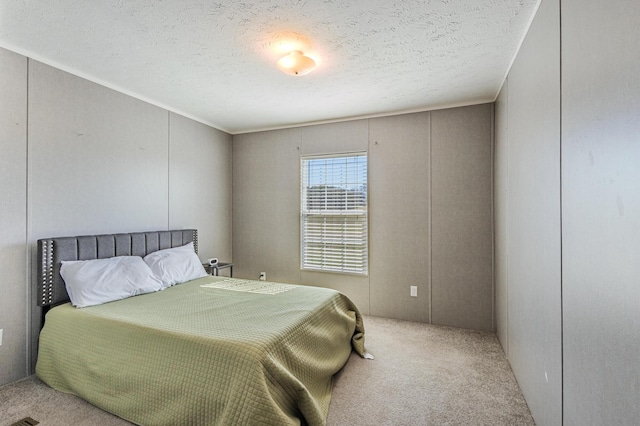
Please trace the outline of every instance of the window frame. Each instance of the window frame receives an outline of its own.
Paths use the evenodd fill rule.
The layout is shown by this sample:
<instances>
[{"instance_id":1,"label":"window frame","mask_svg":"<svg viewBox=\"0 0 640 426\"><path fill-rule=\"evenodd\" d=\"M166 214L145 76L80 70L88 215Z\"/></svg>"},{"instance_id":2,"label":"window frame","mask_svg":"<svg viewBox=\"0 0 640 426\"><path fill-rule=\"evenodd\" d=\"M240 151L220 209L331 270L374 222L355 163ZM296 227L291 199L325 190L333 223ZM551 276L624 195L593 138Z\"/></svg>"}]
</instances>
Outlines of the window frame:
<instances>
[{"instance_id":1,"label":"window frame","mask_svg":"<svg viewBox=\"0 0 640 426\"><path fill-rule=\"evenodd\" d=\"M368 276L369 272L369 189L368 174L369 160L367 151L349 152L300 156L300 223L300 267L302 271L309 272L335 273L359 276ZM323 209L314 210L306 208L308 202L307 191L308 182L305 175L309 160L323 160L350 157L365 157L364 181L358 180L358 184L364 185L364 193L365 201L363 209L352 210L346 209L326 210L322 213ZM344 226L356 226L364 230L361 234L363 249L359 251L357 249L351 251L356 255L360 254L363 259L358 268L349 267L350 265L344 262L344 255L349 254L349 250L343 248L343 259L340 267L332 267L327 265L327 259L324 254L320 265L305 263L305 251L307 247L305 219L316 216L325 217L325 221L338 219L342 220ZM355 217L354 221L350 223L345 222L347 217ZM343 245L347 245L343 234L341 240ZM346 180L340 183L346 187L348 183ZM360 243L352 243L356 247ZM345 194L346 201L349 195Z\"/></svg>"}]
</instances>

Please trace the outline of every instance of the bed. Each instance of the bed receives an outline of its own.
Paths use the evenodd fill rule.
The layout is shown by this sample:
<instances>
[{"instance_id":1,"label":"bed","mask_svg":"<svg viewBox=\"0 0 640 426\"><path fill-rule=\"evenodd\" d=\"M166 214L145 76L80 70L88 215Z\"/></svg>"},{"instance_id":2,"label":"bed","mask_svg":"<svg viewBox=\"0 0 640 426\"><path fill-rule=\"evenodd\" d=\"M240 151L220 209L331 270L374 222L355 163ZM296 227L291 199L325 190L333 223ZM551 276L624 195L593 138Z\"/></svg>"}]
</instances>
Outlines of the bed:
<instances>
[{"instance_id":1,"label":"bed","mask_svg":"<svg viewBox=\"0 0 640 426\"><path fill-rule=\"evenodd\" d=\"M38 243L38 303L46 312L39 340L36 375L55 390L74 394L105 410L137 424L151 425L322 425L326 423L333 375L343 367L353 350L365 358L363 321L356 307L346 296L331 289L220 277L207 275L157 291L79 309L71 305L60 270L62 262L135 256L141 257L190 244L197 252L197 230L167 231L42 239Z\"/></svg>"}]
</instances>

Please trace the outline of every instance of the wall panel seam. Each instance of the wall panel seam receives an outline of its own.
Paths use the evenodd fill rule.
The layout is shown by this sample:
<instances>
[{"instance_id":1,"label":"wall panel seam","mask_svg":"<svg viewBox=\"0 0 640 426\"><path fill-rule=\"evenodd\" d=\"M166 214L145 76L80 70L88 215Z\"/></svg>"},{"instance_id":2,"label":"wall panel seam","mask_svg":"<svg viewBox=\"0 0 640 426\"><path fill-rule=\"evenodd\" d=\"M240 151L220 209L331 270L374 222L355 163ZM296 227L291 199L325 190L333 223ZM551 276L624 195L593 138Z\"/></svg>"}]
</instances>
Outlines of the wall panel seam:
<instances>
[{"instance_id":1,"label":"wall panel seam","mask_svg":"<svg viewBox=\"0 0 640 426\"><path fill-rule=\"evenodd\" d=\"M370 212L367 216L367 260L368 258L367 273L367 311L370 315L371 311L371 261L371 216ZM370 194L371 190L369 179L370 179L370 172L369 172L371 152L371 119L367 119L367 210L371 204Z\"/></svg>"},{"instance_id":2,"label":"wall panel seam","mask_svg":"<svg viewBox=\"0 0 640 426\"><path fill-rule=\"evenodd\" d=\"M26 319L25 324L26 328L25 333L26 338L25 341L25 373L27 377L31 372L31 351L36 349L32 348L31 339L31 335L32 297L31 275L29 242L31 237L31 217L29 184L30 180L29 153L29 104L30 92L29 88L30 84L30 65L31 59L26 57L26 84L25 129L24 133L25 139L25 164L26 168L25 179L25 212L26 216L25 237L25 274L27 287L26 296L26 307L25 311Z\"/></svg>"},{"instance_id":3,"label":"wall panel seam","mask_svg":"<svg viewBox=\"0 0 640 426\"><path fill-rule=\"evenodd\" d=\"M428 250L428 268L429 270L427 275L429 299L428 306L428 323L433 324L432 314L433 308L433 296L432 249L432 213L433 206L432 193L433 193L432 189L433 173L432 175L433 164L432 160L433 156L432 149L432 113L428 111L428 153L429 157L428 162L429 166L428 177L429 180L428 185L428 196L429 200L428 213L428 226L427 224L428 232L427 240Z\"/></svg>"},{"instance_id":4,"label":"wall panel seam","mask_svg":"<svg viewBox=\"0 0 640 426\"><path fill-rule=\"evenodd\" d=\"M506 86L507 84L507 96L505 96L505 121L506 128L504 137L505 145L504 151L504 156L506 163L504 177L505 192L504 199L504 251L504 276L505 302L505 334L507 350L505 351L507 355L507 359L511 357L510 335L511 325L509 317L511 306L509 297L511 285L509 278L509 245L510 237L509 235L511 228L509 219L511 218L510 211L510 199L509 180L509 162L510 158L509 151L509 143L511 140L511 127L509 124L509 115L511 110L509 100L510 93L509 88L509 81L507 77Z\"/></svg>"},{"instance_id":5,"label":"wall panel seam","mask_svg":"<svg viewBox=\"0 0 640 426\"><path fill-rule=\"evenodd\" d=\"M491 162L490 168L491 172L491 233L492 251L491 262L492 276L491 280L492 286L492 306L491 310L492 314L492 330L497 333L496 316L496 293L495 270L495 171L495 121L495 102L493 102L491 110L491 128L490 130L491 134L490 138Z\"/></svg>"},{"instance_id":6,"label":"wall panel seam","mask_svg":"<svg viewBox=\"0 0 640 426\"><path fill-rule=\"evenodd\" d=\"M167 110L167 230L171 229L171 112Z\"/></svg>"},{"instance_id":7,"label":"wall panel seam","mask_svg":"<svg viewBox=\"0 0 640 426\"><path fill-rule=\"evenodd\" d=\"M563 98L562 81L563 83L562 42L562 0L558 0L559 38L559 80L559 150L559 211L559 217L560 272L560 353L560 415L561 425L565 424L564 395L564 322L563 279L563 178L563 165L562 149L563 135L562 131L563 125Z\"/></svg>"}]
</instances>

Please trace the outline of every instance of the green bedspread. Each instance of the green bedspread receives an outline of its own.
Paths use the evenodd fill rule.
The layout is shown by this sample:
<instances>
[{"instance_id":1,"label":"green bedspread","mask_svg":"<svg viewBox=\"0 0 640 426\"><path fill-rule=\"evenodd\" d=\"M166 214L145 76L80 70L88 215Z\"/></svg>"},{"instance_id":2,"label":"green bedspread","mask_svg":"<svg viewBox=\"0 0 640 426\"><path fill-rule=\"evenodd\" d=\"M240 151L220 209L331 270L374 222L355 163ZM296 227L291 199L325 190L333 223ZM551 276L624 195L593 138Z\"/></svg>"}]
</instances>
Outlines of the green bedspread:
<instances>
[{"instance_id":1,"label":"green bedspread","mask_svg":"<svg viewBox=\"0 0 640 426\"><path fill-rule=\"evenodd\" d=\"M205 277L158 292L78 310L69 304L59 306L48 312L40 338L36 372L41 379L55 389L76 395L103 409L135 423L146 425L249 425L325 424L331 395L332 376L345 364L353 347L360 355L365 355L363 323L358 310L347 297L330 289L228 279L221 277Z\"/></svg>"}]
</instances>

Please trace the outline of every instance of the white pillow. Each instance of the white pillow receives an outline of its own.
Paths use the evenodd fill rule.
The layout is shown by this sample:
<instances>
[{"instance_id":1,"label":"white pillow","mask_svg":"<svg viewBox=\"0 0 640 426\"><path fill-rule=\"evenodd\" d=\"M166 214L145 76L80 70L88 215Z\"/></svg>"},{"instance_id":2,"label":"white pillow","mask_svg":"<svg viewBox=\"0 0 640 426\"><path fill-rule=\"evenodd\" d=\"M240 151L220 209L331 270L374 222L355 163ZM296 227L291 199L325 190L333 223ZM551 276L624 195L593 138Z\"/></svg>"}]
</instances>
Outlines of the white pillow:
<instances>
[{"instance_id":1,"label":"white pillow","mask_svg":"<svg viewBox=\"0 0 640 426\"><path fill-rule=\"evenodd\" d=\"M64 280L68 295L73 305L79 308L96 305L141 294L157 291L163 288L161 280L154 275L150 269L139 256L120 256L110 258L80 261L62 261L60 273Z\"/></svg>"},{"instance_id":2,"label":"white pillow","mask_svg":"<svg viewBox=\"0 0 640 426\"><path fill-rule=\"evenodd\" d=\"M161 250L151 253L144 257L144 261L158 278L163 282L163 287L167 288L176 284L207 276L206 272L194 250L193 243L191 242L183 246Z\"/></svg>"}]
</instances>

